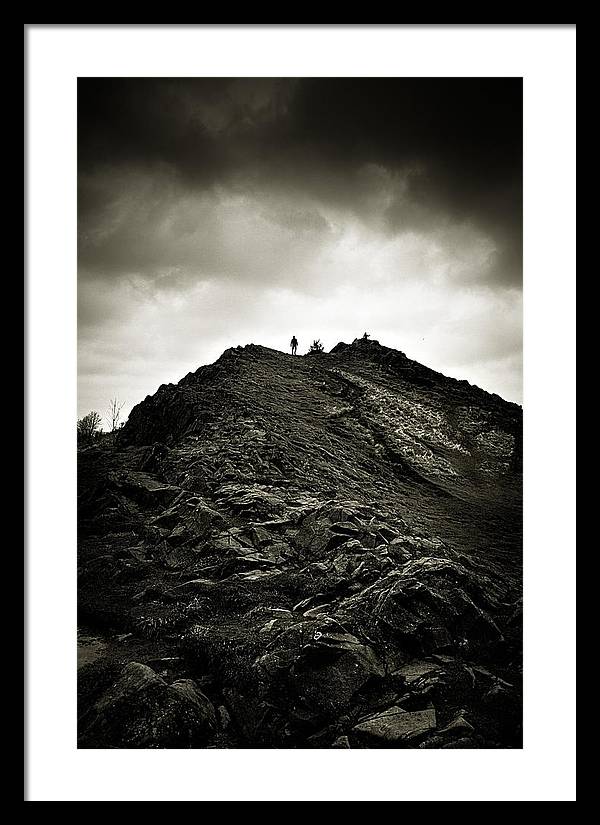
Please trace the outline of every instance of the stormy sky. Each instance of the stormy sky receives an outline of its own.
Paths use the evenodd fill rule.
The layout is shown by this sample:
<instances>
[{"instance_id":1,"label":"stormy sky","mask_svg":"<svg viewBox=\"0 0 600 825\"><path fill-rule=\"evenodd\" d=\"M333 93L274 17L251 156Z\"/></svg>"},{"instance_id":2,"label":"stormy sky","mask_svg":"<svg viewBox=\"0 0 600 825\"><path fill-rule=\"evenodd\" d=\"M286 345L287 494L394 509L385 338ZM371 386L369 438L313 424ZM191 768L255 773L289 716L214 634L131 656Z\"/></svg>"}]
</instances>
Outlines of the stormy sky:
<instances>
[{"instance_id":1,"label":"stormy sky","mask_svg":"<svg viewBox=\"0 0 600 825\"><path fill-rule=\"evenodd\" d=\"M200 365L214 361L227 347L254 342L286 351L292 334L298 337L302 354L316 337L329 349L341 340L348 342L364 332L443 373L465 379L510 400L521 401L522 341L522 89L521 79L356 79L87 78L78 82L78 264L79 416L94 408L105 416L113 396L124 402L124 414L162 383L175 382Z\"/></svg>"}]
</instances>

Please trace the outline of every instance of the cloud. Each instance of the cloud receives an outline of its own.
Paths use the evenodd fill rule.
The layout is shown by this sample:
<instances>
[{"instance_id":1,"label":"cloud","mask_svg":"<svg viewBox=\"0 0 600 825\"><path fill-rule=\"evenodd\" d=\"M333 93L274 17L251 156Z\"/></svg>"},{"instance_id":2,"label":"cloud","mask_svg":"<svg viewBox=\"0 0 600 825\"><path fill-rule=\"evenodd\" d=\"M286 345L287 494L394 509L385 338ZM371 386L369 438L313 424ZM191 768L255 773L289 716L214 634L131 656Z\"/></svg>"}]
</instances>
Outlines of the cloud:
<instances>
[{"instance_id":1,"label":"cloud","mask_svg":"<svg viewBox=\"0 0 600 825\"><path fill-rule=\"evenodd\" d=\"M459 370L460 375L518 401L520 396L521 292L521 84L519 79L303 79L85 79L79 81L79 314L81 413L119 392L130 407L165 380L172 381L218 355L227 346L251 341L284 348L291 334L324 338L328 347L368 329L374 336L443 371Z\"/></svg>"}]
</instances>

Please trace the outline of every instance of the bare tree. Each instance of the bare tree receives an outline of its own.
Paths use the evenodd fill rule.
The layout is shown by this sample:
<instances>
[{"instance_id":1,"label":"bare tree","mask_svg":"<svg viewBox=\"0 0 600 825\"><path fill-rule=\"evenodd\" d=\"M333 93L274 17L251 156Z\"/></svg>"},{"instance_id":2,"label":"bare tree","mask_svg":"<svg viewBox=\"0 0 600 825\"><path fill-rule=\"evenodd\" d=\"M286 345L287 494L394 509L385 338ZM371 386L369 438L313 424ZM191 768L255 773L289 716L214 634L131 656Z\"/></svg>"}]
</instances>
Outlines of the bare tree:
<instances>
[{"instance_id":1,"label":"bare tree","mask_svg":"<svg viewBox=\"0 0 600 825\"><path fill-rule=\"evenodd\" d=\"M110 401L110 408L108 420L111 428L111 432L113 432L119 428L120 416L121 411L124 405L124 402L119 402L116 397Z\"/></svg>"},{"instance_id":2,"label":"bare tree","mask_svg":"<svg viewBox=\"0 0 600 825\"><path fill-rule=\"evenodd\" d=\"M77 435L79 443L89 443L94 439L99 430L101 423L101 417L99 413L95 411L92 411L85 416L77 421Z\"/></svg>"}]
</instances>

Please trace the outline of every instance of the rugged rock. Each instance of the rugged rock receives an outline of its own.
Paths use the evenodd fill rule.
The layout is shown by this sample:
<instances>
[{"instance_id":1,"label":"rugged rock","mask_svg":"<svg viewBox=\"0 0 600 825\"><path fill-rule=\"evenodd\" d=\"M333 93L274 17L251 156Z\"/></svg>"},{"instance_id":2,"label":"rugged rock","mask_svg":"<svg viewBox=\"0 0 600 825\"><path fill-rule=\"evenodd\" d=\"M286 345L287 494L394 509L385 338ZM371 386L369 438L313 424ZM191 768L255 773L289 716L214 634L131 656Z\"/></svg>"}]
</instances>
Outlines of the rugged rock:
<instances>
[{"instance_id":1,"label":"rugged rock","mask_svg":"<svg viewBox=\"0 0 600 825\"><path fill-rule=\"evenodd\" d=\"M148 474L139 472L121 472L109 473L109 480L115 488L137 504L145 507L164 506L173 501L181 492L179 487L172 485L161 483Z\"/></svg>"},{"instance_id":2,"label":"rugged rock","mask_svg":"<svg viewBox=\"0 0 600 825\"><path fill-rule=\"evenodd\" d=\"M395 706L360 723L353 728L353 734L360 738L373 739L386 744L410 743L417 739L436 727L436 718L435 709L432 707L410 712L401 707Z\"/></svg>"},{"instance_id":3,"label":"rugged rock","mask_svg":"<svg viewBox=\"0 0 600 825\"><path fill-rule=\"evenodd\" d=\"M101 691L83 691L80 702L80 744L85 747L519 747L521 739L521 409L466 383L445 377L374 341L360 339L313 358L295 358L255 345L228 350L217 362L160 389L135 408L117 438L79 452L79 611L86 622L130 640L108 651L105 672L118 676ZM148 663L171 662L159 675Z\"/></svg>"},{"instance_id":4,"label":"rugged rock","mask_svg":"<svg viewBox=\"0 0 600 825\"><path fill-rule=\"evenodd\" d=\"M384 669L373 649L349 633L341 632L336 623L326 620L322 622L299 622L276 637L272 647L256 663L263 677L264 692L285 708L292 701L294 711L301 710L305 720L313 717L320 720L337 717L351 706L354 695L372 678L383 677Z\"/></svg>"},{"instance_id":5,"label":"rugged rock","mask_svg":"<svg viewBox=\"0 0 600 825\"><path fill-rule=\"evenodd\" d=\"M438 731L441 733L470 733L474 731L474 727L466 720L462 714L459 714L450 722Z\"/></svg>"},{"instance_id":6,"label":"rugged rock","mask_svg":"<svg viewBox=\"0 0 600 825\"><path fill-rule=\"evenodd\" d=\"M132 662L125 667L118 679L95 704L82 734L83 747L158 748L188 748L202 746L216 730L216 718L214 709L210 701L190 679L176 680L170 686L150 668L143 664Z\"/></svg>"}]
</instances>

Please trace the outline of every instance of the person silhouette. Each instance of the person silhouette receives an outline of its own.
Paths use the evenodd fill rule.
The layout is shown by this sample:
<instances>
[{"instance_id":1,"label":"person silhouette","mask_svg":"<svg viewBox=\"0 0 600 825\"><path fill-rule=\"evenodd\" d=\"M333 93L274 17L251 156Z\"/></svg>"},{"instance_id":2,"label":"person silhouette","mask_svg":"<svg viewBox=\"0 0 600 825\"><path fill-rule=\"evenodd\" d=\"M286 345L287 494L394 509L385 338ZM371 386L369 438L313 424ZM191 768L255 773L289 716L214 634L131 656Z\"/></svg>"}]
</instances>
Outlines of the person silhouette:
<instances>
[{"instance_id":1,"label":"person silhouette","mask_svg":"<svg viewBox=\"0 0 600 825\"><path fill-rule=\"evenodd\" d=\"M296 355L297 352L298 342L295 335L294 335L291 340L290 344L292 353L292 355Z\"/></svg>"}]
</instances>

